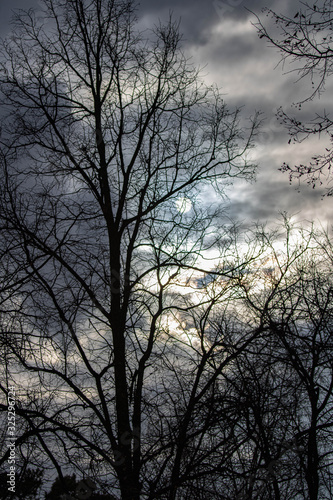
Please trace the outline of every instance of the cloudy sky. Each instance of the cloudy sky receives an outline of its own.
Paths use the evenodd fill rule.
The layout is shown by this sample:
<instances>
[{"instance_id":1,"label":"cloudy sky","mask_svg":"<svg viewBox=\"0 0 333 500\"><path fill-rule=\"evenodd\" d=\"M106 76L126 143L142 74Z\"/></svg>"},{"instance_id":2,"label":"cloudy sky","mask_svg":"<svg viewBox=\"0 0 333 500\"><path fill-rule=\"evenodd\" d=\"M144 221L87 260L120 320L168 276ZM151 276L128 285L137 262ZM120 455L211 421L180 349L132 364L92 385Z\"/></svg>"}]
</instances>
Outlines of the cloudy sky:
<instances>
[{"instance_id":1,"label":"cloudy sky","mask_svg":"<svg viewBox=\"0 0 333 500\"><path fill-rule=\"evenodd\" d=\"M249 221L273 222L281 211L303 220L314 220L326 226L332 219L333 199L321 197L325 190L320 188L314 190L304 183L299 190L295 181L290 187L288 175L278 171L279 166L284 162L292 164L307 163L313 153L321 153L327 144L325 137L308 140L300 144L288 144L288 132L276 121L275 112L281 105L285 111L298 112L290 106L311 93L310 81L296 82L297 74L288 72L289 67L279 65L280 55L264 41L259 39L255 29L251 23L256 21L251 11L261 16L266 23L270 21L260 12L265 6L278 13L294 15L299 3L283 0L141 0L138 12L141 27L153 26L160 19L167 19L171 10L175 19L181 19L180 29L183 34L183 47L196 64L202 67L207 83L216 83L221 89L229 106L242 106L244 116L249 116L260 110L265 118L262 133L256 148L252 153L259 166L256 183L250 184L241 181L228 192L230 200L229 215L239 221ZM38 0L2 0L0 7L0 28L2 36L10 32L10 20L12 8L40 8ZM308 113L324 110L329 111L329 99L333 85L327 82L326 91L320 99L308 104L302 111Z\"/></svg>"}]
</instances>

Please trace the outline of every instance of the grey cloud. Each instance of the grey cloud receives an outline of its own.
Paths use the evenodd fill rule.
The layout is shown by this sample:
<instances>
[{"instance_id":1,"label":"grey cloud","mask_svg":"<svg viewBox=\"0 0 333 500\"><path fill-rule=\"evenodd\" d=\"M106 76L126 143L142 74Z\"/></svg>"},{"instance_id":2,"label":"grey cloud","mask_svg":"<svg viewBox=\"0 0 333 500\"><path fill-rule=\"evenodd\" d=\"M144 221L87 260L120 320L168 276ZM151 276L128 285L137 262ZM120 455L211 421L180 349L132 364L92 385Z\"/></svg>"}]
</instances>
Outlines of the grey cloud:
<instances>
[{"instance_id":1,"label":"grey cloud","mask_svg":"<svg viewBox=\"0 0 333 500\"><path fill-rule=\"evenodd\" d=\"M206 42L205 31L210 29L214 26L222 21L232 20L241 21L255 17L250 12L260 15L263 8L268 7L275 11L281 12L291 15L295 10L295 6L291 7L289 3L285 0L214 0L207 1L201 0L161 0L157 2L154 0L141 0L139 6L139 15L148 15L152 18L164 20L168 18L170 11L172 11L174 19L181 19L181 30L184 35L184 39L190 43L194 41L199 44Z\"/></svg>"},{"instance_id":2,"label":"grey cloud","mask_svg":"<svg viewBox=\"0 0 333 500\"><path fill-rule=\"evenodd\" d=\"M332 216L331 203L327 198L322 199L320 195L325 193L323 189L313 190L309 187L304 185L298 188L297 184L290 185L281 172L276 172L269 181L267 178L265 182L260 181L252 186L248 186L244 185L240 188L234 190L228 212L229 217L233 220L241 221L247 225L254 221L258 221L262 223L275 221L278 217L280 213L285 212L301 220L320 220L323 222L329 222Z\"/></svg>"}]
</instances>

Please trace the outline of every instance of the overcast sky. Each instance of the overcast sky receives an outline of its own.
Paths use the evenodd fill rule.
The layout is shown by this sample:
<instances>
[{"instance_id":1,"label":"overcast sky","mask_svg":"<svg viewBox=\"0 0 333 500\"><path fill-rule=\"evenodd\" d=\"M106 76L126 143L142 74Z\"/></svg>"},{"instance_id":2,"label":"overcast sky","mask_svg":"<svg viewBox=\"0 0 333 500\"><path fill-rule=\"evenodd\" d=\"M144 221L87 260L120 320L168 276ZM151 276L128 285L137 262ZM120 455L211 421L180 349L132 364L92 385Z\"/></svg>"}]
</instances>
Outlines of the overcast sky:
<instances>
[{"instance_id":1,"label":"overcast sky","mask_svg":"<svg viewBox=\"0 0 333 500\"><path fill-rule=\"evenodd\" d=\"M279 66L280 55L264 41L259 39L255 29L250 23L256 20L249 10L254 12L266 19L261 13L262 7L268 7L279 13L294 15L298 7L298 2L287 2L287 0L153 0L141 0L138 12L141 27L153 26L159 19L167 19L171 10L175 19L181 18L180 30L183 34L183 48L196 63L204 68L205 79L210 83L216 83L221 89L229 106L243 106L243 114L250 116L257 110L264 112L265 120L262 136L253 154L259 165L256 184L248 184L241 182L228 192L230 199L229 215L239 221L252 221L271 222L277 218L279 211L297 215L298 219L319 221L326 226L331 220L333 202L332 198L322 198L323 189L319 188L315 190L303 183L299 193L296 182L290 186L288 176L278 171L279 166L284 162L294 164L307 163L312 154L319 153L327 146L325 136L320 141L317 137L297 145L289 144L287 132L280 126L275 117L275 110L282 105L284 110L289 111L293 102L297 102L311 92L310 82L305 80L297 83L297 74L287 74L288 68ZM1 0L0 9L0 27L2 37L10 31L10 20L12 8L40 8L38 0ZM329 110L329 98L333 86L327 81L326 92L321 98L305 107L305 112Z\"/></svg>"}]
</instances>

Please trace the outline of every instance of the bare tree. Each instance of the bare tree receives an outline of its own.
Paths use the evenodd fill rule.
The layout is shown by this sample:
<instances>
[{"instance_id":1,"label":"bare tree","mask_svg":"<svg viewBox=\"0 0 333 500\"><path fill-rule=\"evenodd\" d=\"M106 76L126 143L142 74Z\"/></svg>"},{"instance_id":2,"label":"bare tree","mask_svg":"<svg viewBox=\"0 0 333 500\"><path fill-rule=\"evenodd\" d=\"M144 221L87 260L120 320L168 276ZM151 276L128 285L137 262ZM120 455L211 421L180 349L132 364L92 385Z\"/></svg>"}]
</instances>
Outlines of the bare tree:
<instances>
[{"instance_id":1,"label":"bare tree","mask_svg":"<svg viewBox=\"0 0 333 500\"><path fill-rule=\"evenodd\" d=\"M201 329L193 331L201 347L186 343L175 326L192 320L194 310L201 307L202 322L215 301L198 292L197 276L204 271L203 256L220 241L220 254L228 255L228 238L221 233L218 210L213 209L202 194L208 188L220 193L234 177L252 178L255 167L245 159L257 126L256 118L245 128L240 128L239 110L230 112L215 88L207 88L179 48L178 26L171 21L167 26L157 26L148 41L136 32L133 3L120 0L44 0L45 13L37 18L33 11L18 13L12 36L3 43L1 61L1 92L8 111L2 130L1 242L3 250L1 265L9 271L2 285L2 337L6 355L7 380L16 385L17 411L21 432L17 439L23 450L35 438L35 460L48 461L61 478L73 469L78 476L87 472L109 491L118 492L122 499L175 498L179 489L197 477L217 471L214 454L223 440L219 434L204 451L200 447L216 420L210 414L195 432L200 410L223 369L258 331L250 328L244 341L226 358L213 362L220 339L206 346ZM234 267L218 272L232 278ZM7 393L6 383L1 384L3 395ZM246 263L238 263L235 268L240 270Z\"/></svg>"},{"instance_id":2,"label":"bare tree","mask_svg":"<svg viewBox=\"0 0 333 500\"><path fill-rule=\"evenodd\" d=\"M296 104L297 108L301 109L302 105L320 95L325 89L325 85L332 75L332 66L333 58L332 45L333 41L332 36L333 8L331 0L322 0L312 3L300 2L300 8L293 17L278 14L269 9L263 9L267 16L272 18L275 26L279 31L274 35L274 28L267 29L258 17L255 24L259 37L267 41L281 52L283 65L286 61L294 63L294 69L289 70L298 73L300 79L307 78L311 83L312 90L306 99ZM281 107L277 114L278 118L287 128L291 137L296 141L302 141L311 135L319 135L326 133L332 143L333 123L329 113L325 111L319 112L309 121L304 121L300 116L288 116ZM292 166L286 163L282 165L281 170L289 173L290 179L303 177L314 187L322 184L325 177L329 180L332 162L332 148L330 147L322 154L315 155L309 164ZM327 188L327 195L333 195L333 188Z\"/></svg>"},{"instance_id":3,"label":"bare tree","mask_svg":"<svg viewBox=\"0 0 333 500\"><path fill-rule=\"evenodd\" d=\"M302 232L294 228L287 222L285 246L278 251L273 247L263 293L251 288L247 294L250 306L262 317L264 311L264 324L269 328L265 344L258 338L257 345L261 354L251 354L252 361L244 367L241 357L238 379L243 384L239 387L249 398L247 414L252 416L248 420L247 429L269 474L267 483L274 487L273 499L301 495L312 500L330 497L332 481L332 407L333 385L332 344L332 276L330 268L331 250L330 240L327 234L318 234L312 229ZM248 391L244 390L245 381L249 386ZM288 484L288 495L285 489Z\"/></svg>"}]
</instances>

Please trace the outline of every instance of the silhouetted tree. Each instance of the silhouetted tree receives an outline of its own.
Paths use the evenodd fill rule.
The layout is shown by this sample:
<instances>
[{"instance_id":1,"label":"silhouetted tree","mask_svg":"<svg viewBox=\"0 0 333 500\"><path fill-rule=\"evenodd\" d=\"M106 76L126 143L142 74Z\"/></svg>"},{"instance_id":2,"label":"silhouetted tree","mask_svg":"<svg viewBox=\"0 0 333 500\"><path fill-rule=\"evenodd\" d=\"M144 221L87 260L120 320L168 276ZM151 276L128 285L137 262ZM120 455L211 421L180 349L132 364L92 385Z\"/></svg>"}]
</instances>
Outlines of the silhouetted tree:
<instances>
[{"instance_id":1,"label":"silhouetted tree","mask_svg":"<svg viewBox=\"0 0 333 500\"><path fill-rule=\"evenodd\" d=\"M251 348L251 357L244 367L244 356L238 359L239 367L237 372L238 394L247 397L247 431L254 442L259 458L265 462L264 466L270 473L270 483L274 488L274 493L270 498L291 498L299 494L308 499L329 498L332 484L332 448L333 348L332 339L333 313L331 297L333 288L331 268L332 256L332 246L327 234L318 234L312 229L301 232L287 223L285 245L277 251L273 245L267 274L259 289L251 288L247 293L250 306L262 317L267 328L267 342L258 339L256 352ZM249 389L242 389L246 383Z\"/></svg>"},{"instance_id":2,"label":"silhouetted tree","mask_svg":"<svg viewBox=\"0 0 333 500\"><path fill-rule=\"evenodd\" d=\"M0 496L1 500L34 500L39 497L39 492L42 485L43 471L34 469L27 468L25 469L23 468L21 472L16 477L15 494L8 490L8 476L7 472L0 473Z\"/></svg>"},{"instance_id":3,"label":"silhouetted tree","mask_svg":"<svg viewBox=\"0 0 333 500\"><path fill-rule=\"evenodd\" d=\"M215 357L222 344L219 338L206 345L202 327L185 341L177 327L193 320L193 311L201 307L202 323L214 304L197 285L198 275L206 270L201 258L220 241L220 254L226 256L230 245L220 226L220 213L207 202L211 189L220 194L233 177L253 178L254 166L246 159L257 125L256 118L241 129L238 109L230 113L216 88L206 87L180 50L177 24L158 25L146 41L135 29L133 2L120 0L44 0L45 11L38 18L33 11L16 15L14 33L3 43L0 79L3 105L9 110L2 129L0 234L2 245L2 268L8 270L1 286L2 349L5 354L5 379L17 387L18 444L36 440L34 458L51 464L63 479L63 470L86 471L96 480L109 484L109 491L118 491L122 499L175 498L182 487L217 470L215 452L226 439L209 431L218 419L208 414L203 424L199 415L220 373L259 329L251 327L227 356ZM217 273L233 279L233 266ZM7 392L6 383L0 384L4 397ZM247 264L237 263L237 273ZM201 449L208 438L213 442Z\"/></svg>"},{"instance_id":4,"label":"silhouetted tree","mask_svg":"<svg viewBox=\"0 0 333 500\"><path fill-rule=\"evenodd\" d=\"M300 9L291 17L278 14L269 9L264 9L265 14L274 20L274 24L279 30L275 35L273 26L269 31L258 17L255 24L259 37L267 41L281 52L283 62L287 61L295 63L293 71L297 72L300 79L306 78L310 80L312 87L310 95L296 106L301 109L302 104L313 99L325 91L325 84L332 74L333 52L332 54L333 38L332 33L333 17L332 4L331 0L320 0L313 3L301 2ZM333 131L333 122L328 111L319 112L309 121L304 121L298 116L294 117L286 114L281 108L277 115L287 128L292 139L300 141L313 134L319 135L326 132L332 143ZM326 149L325 153L313 156L312 161L307 165L302 164L294 166L284 163L281 170L289 173L290 179L305 177L308 183L314 187L318 184L322 185L322 179L330 176L333 154L332 147ZM333 189L327 187L327 195L333 195Z\"/></svg>"},{"instance_id":5,"label":"silhouetted tree","mask_svg":"<svg viewBox=\"0 0 333 500\"><path fill-rule=\"evenodd\" d=\"M61 498L61 496L65 496L67 494L72 495L70 494L75 494L77 484L76 477L73 473L73 475L65 475L62 479L56 478L52 485L50 490L45 496L45 500L57 500Z\"/></svg>"}]
</instances>

